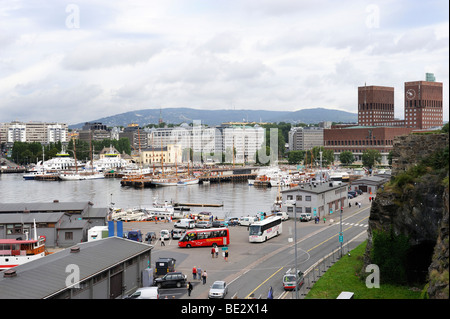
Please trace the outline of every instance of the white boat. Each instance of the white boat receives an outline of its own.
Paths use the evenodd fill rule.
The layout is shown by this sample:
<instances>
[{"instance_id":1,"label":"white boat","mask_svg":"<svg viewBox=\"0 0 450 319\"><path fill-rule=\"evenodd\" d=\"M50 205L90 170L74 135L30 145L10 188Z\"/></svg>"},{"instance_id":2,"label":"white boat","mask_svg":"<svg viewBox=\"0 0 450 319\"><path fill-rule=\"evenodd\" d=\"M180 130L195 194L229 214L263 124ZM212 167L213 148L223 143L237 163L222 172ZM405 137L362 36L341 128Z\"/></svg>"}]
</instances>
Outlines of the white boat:
<instances>
[{"instance_id":1,"label":"white boat","mask_svg":"<svg viewBox=\"0 0 450 319\"><path fill-rule=\"evenodd\" d=\"M45 248L45 236L37 236L36 224L34 220L34 235L33 239L28 239L28 233L25 234L26 238L25 240L13 239L0 239L0 270L7 270L16 266L21 265L26 263L43 257L46 255Z\"/></svg>"},{"instance_id":2,"label":"white boat","mask_svg":"<svg viewBox=\"0 0 450 319\"><path fill-rule=\"evenodd\" d=\"M254 186L278 186L278 184L282 179L287 178L288 174L284 172L277 166L270 166L270 167L263 169L260 170L256 178L253 183ZM275 181L274 182L275 185L272 185L271 181Z\"/></svg>"},{"instance_id":3,"label":"white boat","mask_svg":"<svg viewBox=\"0 0 450 319\"><path fill-rule=\"evenodd\" d=\"M124 169L128 167L129 163L125 160L121 158L120 154L114 152L112 146L110 148L110 152L103 155L103 158L93 161L92 165L89 164L91 163L86 164L86 169L91 169L93 170L102 172L107 171Z\"/></svg>"},{"instance_id":4,"label":"white boat","mask_svg":"<svg viewBox=\"0 0 450 319\"><path fill-rule=\"evenodd\" d=\"M131 208L133 209L128 209L124 210L120 209L116 209L112 212L111 217L112 220L121 221L141 221L149 219L151 216L144 209L138 208Z\"/></svg>"},{"instance_id":5,"label":"white boat","mask_svg":"<svg viewBox=\"0 0 450 319\"><path fill-rule=\"evenodd\" d=\"M186 178L178 181L177 186L181 186L190 185L199 184L199 179L197 178Z\"/></svg>"},{"instance_id":6,"label":"white boat","mask_svg":"<svg viewBox=\"0 0 450 319\"><path fill-rule=\"evenodd\" d=\"M70 157L70 155L64 149L54 157L53 158L46 161L40 161L36 164L35 169L36 170L42 171L55 170L66 170L71 168L75 166L76 163L74 158Z\"/></svg>"},{"instance_id":7,"label":"white boat","mask_svg":"<svg viewBox=\"0 0 450 319\"><path fill-rule=\"evenodd\" d=\"M178 183L179 179L175 178L161 178L159 179L154 179L150 182L153 184L157 186L176 186Z\"/></svg>"},{"instance_id":8,"label":"white boat","mask_svg":"<svg viewBox=\"0 0 450 319\"><path fill-rule=\"evenodd\" d=\"M65 181L86 180L100 179L104 179L105 177L104 173L100 172L62 172L58 175L61 180Z\"/></svg>"}]
</instances>

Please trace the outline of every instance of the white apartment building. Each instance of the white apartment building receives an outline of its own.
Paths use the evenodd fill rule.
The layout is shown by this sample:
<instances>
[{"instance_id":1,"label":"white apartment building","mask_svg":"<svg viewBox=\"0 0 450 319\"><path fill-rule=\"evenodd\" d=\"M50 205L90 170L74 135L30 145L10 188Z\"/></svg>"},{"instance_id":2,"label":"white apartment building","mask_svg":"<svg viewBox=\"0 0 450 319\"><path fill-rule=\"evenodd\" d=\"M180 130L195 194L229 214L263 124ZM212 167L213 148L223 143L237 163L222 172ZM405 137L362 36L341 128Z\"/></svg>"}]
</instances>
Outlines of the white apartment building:
<instances>
[{"instance_id":1,"label":"white apartment building","mask_svg":"<svg viewBox=\"0 0 450 319\"><path fill-rule=\"evenodd\" d=\"M234 162L236 163L255 162L256 160L255 156L257 151L261 148L265 140L265 129L258 126L250 127L252 126L242 126L234 126L226 127L222 129L223 152L226 152L226 157L230 157L230 149L233 154L235 149ZM225 158L226 162L234 160Z\"/></svg>"},{"instance_id":2,"label":"white apartment building","mask_svg":"<svg viewBox=\"0 0 450 319\"><path fill-rule=\"evenodd\" d=\"M236 152L234 161L237 163L254 162L256 153L264 142L265 130L257 126L253 127L249 126L226 126L208 127L194 122L193 127L183 123L180 127L166 128L154 128L147 130L149 147L159 148L163 148L171 144L179 146L181 150L192 149L194 154L193 161L200 161L199 154L202 154L204 160L211 158L217 162L222 162L222 153L226 154L225 162L233 162L232 154L234 146Z\"/></svg>"},{"instance_id":3,"label":"white apartment building","mask_svg":"<svg viewBox=\"0 0 450 319\"><path fill-rule=\"evenodd\" d=\"M15 142L36 142L44 144L59 142L68 142L68 128L67 124L59 123L31 122L26 123L15 121L10 123L0 123L0 143L5 143L12 144Z\"/></svg>"}]
</instances>

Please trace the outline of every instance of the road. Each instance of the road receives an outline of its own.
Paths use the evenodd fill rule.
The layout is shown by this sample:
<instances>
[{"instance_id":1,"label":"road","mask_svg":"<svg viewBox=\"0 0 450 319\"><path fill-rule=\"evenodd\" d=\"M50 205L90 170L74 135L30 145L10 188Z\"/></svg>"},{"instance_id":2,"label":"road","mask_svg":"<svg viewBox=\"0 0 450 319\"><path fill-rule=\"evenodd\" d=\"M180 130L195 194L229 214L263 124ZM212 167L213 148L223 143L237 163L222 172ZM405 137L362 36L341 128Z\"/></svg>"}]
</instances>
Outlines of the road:
<instances>
[{"instance_id":1,"label":"road","mask_svg":"<svg viewBox=\"0 0 450 319\"><path fill-rule=\"evenodd\" d=\"M247 227L240 226L230 227L229 261L225 261L222 257L211 259L210 248L178 248L176 240L169 240L162 246L159 240L155 243L152 252L152 264L160 257L171 257L176 259L176 270L184 273L195 287L189 297L185 288L161 289L160 294L161 298L176 298L207 299L210 285L216 280L224 280L228 283L229 291L226 297L228 299L234 296L240 299L253 297L266 299L270 287L272 287L274 298L292 298L292 292L285 292L282 286L282 278L287 269L295 267L295 247L294 242L295 222L291 219L283 223L283 233L279 236L271 239L264 243L249 243ZM306 222L297 222L297 261L298 269L305 271L319 260L339 247L340 215L336 213L327 217L326 223L315 224L314 221ZM351 208L345 208L342 217L342 226L344 243L353 240L351 247L355 247L367 238L367 228L370 209L369 195L365 194L354 199L362 203L361 208L355 205ZM172 224L157 223L125 223L124 230L140 228L144 234L149 230L172 229ZM195 266L207 270L208 276L207 282L204 286L199 280L192 280L191 269Z\"/></svg>"}]
</instances>

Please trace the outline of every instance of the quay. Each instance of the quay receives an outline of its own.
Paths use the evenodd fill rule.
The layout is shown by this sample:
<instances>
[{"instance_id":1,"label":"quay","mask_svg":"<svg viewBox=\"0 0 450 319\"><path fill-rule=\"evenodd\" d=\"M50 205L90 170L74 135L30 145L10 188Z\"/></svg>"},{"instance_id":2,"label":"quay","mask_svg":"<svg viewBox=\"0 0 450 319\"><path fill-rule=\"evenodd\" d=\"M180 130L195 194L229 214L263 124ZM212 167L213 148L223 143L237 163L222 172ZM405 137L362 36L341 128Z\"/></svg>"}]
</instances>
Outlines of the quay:
<instances>
[{"instance_id":1,"label":"quay","mask_svg":"<svg viewBox=\"0 0 450 319\"><path fill-rule=\"evenodd\" d=\"M0 174L13 173L22 173L26 172L26 168L20 168L22 167L15 168L9 167L11 168L1 168L0 170Z\"/></svg>"},{"instance_id":2,"label":"quay","mask_svg":"<svg viewBox=\"0 0 450 319\"><path fill-rule=\"evenodd\" d=\"M201 184L205 182L217 183L224 182L245 182L249 179L253 179L257 176L256 172L251 174L244 174L222 175L204 175L199 178L199 183ZM121 186L126 186L138 188L151 187L156 187L156 185L152 184L152 177L144 176L138 177L125 178L121 180Z\"/></svg>"}]
</instances>

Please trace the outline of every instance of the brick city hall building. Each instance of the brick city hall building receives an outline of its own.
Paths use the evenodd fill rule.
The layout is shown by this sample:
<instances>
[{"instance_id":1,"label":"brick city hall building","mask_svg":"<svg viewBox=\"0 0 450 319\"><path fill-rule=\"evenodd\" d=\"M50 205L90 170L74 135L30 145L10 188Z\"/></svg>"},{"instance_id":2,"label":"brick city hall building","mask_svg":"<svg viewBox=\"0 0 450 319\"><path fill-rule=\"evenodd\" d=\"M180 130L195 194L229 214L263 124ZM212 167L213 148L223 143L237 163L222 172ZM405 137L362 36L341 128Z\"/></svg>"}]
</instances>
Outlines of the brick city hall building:
<instances>
[{"instance_id":1,"label":"brick city hall building","mask_svg":"<svg viewBox=\"0 0 450 319\"><path fill-rule=\"evenodd\" d=\"M400 135L406 135L413 131L420 131L429 130L443 125L443 83L435 82L433 74L427 73L425 81L404 82L404 120L394 119L394 88L381 86L366 86L358 87L358 125L336 125L329 129L324 129L324 148L334 150L335 160L339 162L339 154L344 151L350 151L354 154L356 161L360 161L364 151L368 149L378 150L382 156L382 164L387 164L388 153L392 150L394 138Z\"/></svg>"}]
</instances>

